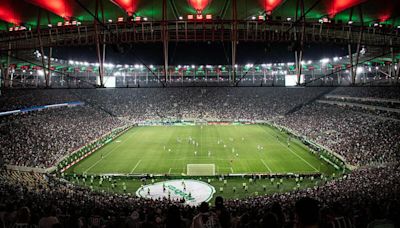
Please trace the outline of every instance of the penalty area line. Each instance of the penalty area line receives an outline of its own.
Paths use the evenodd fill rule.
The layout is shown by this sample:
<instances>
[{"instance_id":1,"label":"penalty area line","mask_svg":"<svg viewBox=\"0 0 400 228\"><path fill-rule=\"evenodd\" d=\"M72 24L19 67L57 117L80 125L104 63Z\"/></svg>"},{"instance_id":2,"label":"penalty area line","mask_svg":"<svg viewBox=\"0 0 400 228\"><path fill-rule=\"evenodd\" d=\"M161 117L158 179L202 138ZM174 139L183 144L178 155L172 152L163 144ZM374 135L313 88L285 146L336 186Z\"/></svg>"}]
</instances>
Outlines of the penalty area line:
<instances>
[{"instance_id":1,"label":"penalty area line","mask_svg":"<svg viewBox=\"0 0 400 228\"><path fill-rule=\"evenodd\" d=\"M139 160L136 164L134 168L133 168L130 173L131 175L138 166L141 162L143 160Z\"/></svg>"},{"instance_id":2,"label":"penalty area line","mask_svg":"<svg viewBox=\"0 0 400 228\"><path fill-rule=\"evenodd\" d=\"M289 147L288 147L281 142L282 141L276 140L277 141L288 151L292 153L294 155L301 159L302 161L315 170L315 171L320 172L319 170L312 165L306 160L301 156L299 155ZM264 129L262 128L265 132L273 138L273 135ZM259 127L261 128L260 125Z\"/></svg>"},{"instance_id":3,"label":"penalty area line","mask_svg":"<svg viewBox=\"0 0 400 228\"><path fill-rule=\"evenodd\" d=\"M272 171L263 159L260 159L261 161L264 165L269 171L271 174L272 172Z\"/></svg>"},{"instance_id":4,"label":"penalty area line","mask_svg":"<svg viewBox=\"0 0 400 228\"><path fill-rule=\"evenodd\" d=\"M108 153L107 152L105 156L94 163L94 164L84 171L84 173L86 173L94 167L101 161L105 159L107 157L121 145L123 145L123 143L119 144L110 151ZM129 137L129 139L135 134L136 134L138 130L136 130L136 131L132 133ZM95 151L95 152L99 152L97 151L99 150Z\"/></svg>"}]
</instances>

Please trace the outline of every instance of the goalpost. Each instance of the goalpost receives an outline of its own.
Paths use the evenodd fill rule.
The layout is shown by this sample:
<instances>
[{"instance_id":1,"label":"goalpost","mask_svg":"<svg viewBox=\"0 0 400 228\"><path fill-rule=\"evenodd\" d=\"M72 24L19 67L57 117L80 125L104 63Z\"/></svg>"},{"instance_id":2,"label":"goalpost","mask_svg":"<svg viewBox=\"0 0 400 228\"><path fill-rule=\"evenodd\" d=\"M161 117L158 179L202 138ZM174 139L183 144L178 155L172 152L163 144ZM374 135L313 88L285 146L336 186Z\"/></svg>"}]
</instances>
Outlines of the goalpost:
<instances>
[{"instance_id":1,"label":"goalpost","mask_svg":"<svg viewBox=\"0 0 400 228\"><path fill-rule=\"evenodd\" d=\"M215 164L187 164L187 175L190 176L214 176L215 174Z\"/></svg>"}]
</instances>

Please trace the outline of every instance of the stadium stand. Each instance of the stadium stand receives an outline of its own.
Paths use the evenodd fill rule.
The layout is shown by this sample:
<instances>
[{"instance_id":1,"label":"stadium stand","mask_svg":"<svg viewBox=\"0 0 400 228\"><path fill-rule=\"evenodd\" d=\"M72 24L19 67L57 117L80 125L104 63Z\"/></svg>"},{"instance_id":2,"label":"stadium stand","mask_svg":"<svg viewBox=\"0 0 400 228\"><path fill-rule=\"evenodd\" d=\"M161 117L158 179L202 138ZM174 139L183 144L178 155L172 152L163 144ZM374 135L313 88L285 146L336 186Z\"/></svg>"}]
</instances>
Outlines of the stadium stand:
<instances>
[{"instance_id":1,"label":"stadium stand","mask_svg":"<svg viewBox=\"0 0 400 228\"><path fill-rule=\"evenodd\" d=\"M76 186L54 175L2 170L0 177L0 226L5 227L51 227L55 226L72 227L286 227L318 224L322 227L363 227L386 224L388 228L399 226L399 198L400 172L398 154L400 147L400 123L398 117L377 111L366 111L360 108L321 103L317 100L329 100L326 95L399 99L400 93L397 89L377 88L298 88L294 89L278 88L152 88L148 89L50 90L46 94L39 90L7 90L0 99L3 111L25 107L71 101L83 101L86 105L73 107L44 110L22 114L0 117L0 141L2 158L6 164L35 167L48 167L53 165L62 157L70 153L75 149L104 134L127 123L149 120L203 118L268 120L291 129L323 145L344 157L347 162L358 167L349 174L316 187L284 193L248 198L240 200L219 200L214 208L204 204L198 207L191 207L164 199L153 201L128 195L94 192L87 188ZM364 104L354 100L350 102ZM367 104L381 105L375 102Z\"/></svg>"}]
</instances>

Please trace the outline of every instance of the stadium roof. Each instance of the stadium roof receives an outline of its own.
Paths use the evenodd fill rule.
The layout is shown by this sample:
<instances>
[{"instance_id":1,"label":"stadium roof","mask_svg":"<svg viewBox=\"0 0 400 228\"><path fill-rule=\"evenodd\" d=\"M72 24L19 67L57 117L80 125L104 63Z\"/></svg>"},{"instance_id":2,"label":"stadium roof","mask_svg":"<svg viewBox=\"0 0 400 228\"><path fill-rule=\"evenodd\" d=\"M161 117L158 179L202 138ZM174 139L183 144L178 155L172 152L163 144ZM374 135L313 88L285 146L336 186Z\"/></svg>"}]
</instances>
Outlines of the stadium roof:
<instances>
[{"instance_id":1,"label":"stadium roof","mask_svg":"<svg viewBox=\"0 0 400 228\"><path fill-rule=\"evenodd\" d=\"M9 27L17 25L23 25L27 27L35 27L39 24L45 26L71 20L76 20L84 23L93 21L97 1L91 0L0 0L0 30L5 30ZM304 0L306 15L307 20L318 20L324 17L345 23L349 21L356 23L360 23L360 8L365 25L373 23L382 23L394 26L399 26L400 0ZM118 17L139 16L148 18L148 20L162 20L162 0L100 0L99 8L104 8L104 18L100 14L100 19L105 21L112 20L116 21ZM218 18L228 20L232 18L232 0L167 0L167 20L176 20L181 16L185 18L187 14L196 14L199 10L204 14L212 14L214 19ZM250 19L255 16L268 14L275 18L280 17L283 19L295 17L297 0L237 0L237 14L239 20Z\"/></svg>"}]
</instances>

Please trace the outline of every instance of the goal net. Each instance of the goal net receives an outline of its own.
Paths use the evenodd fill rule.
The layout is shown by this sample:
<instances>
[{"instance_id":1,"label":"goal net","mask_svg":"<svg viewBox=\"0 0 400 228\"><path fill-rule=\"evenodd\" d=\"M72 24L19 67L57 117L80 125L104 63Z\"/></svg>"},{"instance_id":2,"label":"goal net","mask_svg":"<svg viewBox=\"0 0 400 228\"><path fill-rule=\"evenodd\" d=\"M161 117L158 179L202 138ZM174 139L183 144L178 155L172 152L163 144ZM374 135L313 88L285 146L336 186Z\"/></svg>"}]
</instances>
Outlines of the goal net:
<instances>
[{"instance_id":1,"label":"goal net","mask_svg":"<svg viewBox=\"0 0 400 228\"><path fill-rule=\"evenodd\" d=\"M215 175L215 164L187 164L187 175L190 176L211 176Z\"/></svg>"}]
</instances>

